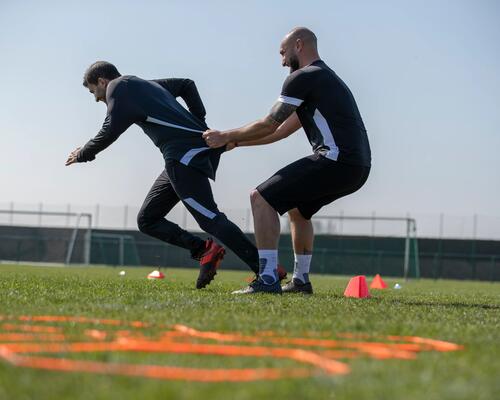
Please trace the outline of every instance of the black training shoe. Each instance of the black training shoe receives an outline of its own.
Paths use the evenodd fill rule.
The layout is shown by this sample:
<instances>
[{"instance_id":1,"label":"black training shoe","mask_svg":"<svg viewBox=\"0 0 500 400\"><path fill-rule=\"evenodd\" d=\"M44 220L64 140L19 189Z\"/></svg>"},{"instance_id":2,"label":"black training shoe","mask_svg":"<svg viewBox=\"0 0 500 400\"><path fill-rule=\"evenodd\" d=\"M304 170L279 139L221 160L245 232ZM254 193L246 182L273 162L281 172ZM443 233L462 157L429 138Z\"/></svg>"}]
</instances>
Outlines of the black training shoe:
<instances>
[{"instance_id":1,"label":"black training shoe","mask_svg":"<svg viewBox=\"0 0 500 400\"><path fill-rule=\"evenodd\" d=\"M296 293L313 294L313 290L312 286L310 282L304 283L297 279L293 279L285 284L282 288L282 292L285 293Z\"/></svg>"},{"instance_id":2,"label":"black training shoe","mask_svg":"<svg viewBox=\"0 0 500 400\"><path fill-rule=\"evenodd\" d=\"M278 280L281 282L287 278L287 272L283 266L279 264L278 263L277 268ZM258 274L253 275L255 276L251 276L246 279L247 282L250 283L254 281L254 280L258 278Z\"/></svg>"},{"instance_id":3,"label":"black training shoe","mask_svg":"<svg viewBox=\"0 0 500 400\"><path fill-rule=\"evenodd\" d=\"M216 243L211 239L208 239L205 244L205 249L200 258L200 270L198 278L197 277L196 288L199 289L203 288L207 285L212 281L217 273L217 270L225 254L225 249L221 246Z\"/></svg>"},{"instance_id":4,"label":"black training shoe","mask_svg":"<svg viewBox=\"0 0 500 400\"><path fill-rule=\"evenodd\" d=\"M246 294L263 293L282 294L282 290L279 279L272 284L268 285L264 283L261 279L256 279L250 283L248 287L238 290L232 292L232 294Z\"/></svg>"}]
</instances>

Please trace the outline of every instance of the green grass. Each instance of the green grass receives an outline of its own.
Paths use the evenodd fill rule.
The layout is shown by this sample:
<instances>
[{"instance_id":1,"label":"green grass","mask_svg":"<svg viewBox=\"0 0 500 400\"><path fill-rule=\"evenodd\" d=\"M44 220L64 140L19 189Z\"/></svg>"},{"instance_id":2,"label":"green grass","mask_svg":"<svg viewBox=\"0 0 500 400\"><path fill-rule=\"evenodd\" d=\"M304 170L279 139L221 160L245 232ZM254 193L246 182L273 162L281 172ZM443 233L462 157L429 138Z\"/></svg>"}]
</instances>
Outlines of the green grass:
<instances>
[{"instance_id":1,"label":"green grass","mask_svg":"<svg viewBox=\"0 0 500 400\"><path fill-rule=\"evenodd\" d=\"M73 315L130 321L139 320L154 324L144 332L150 336L160 331L159 324L183 324L201 330L244 333L250 335L261 330L272 330L289 337L300 336L308 332L328 332L333 339L338 332L354 332L389 335L412 335L449 341L466 346L462 351L446 353L419 353L416 360L378 360L363 358L347 361L353 371L348 375L332 377L319 372L310 378L246 383L201 383L81 373L56 372L16 367L0 360L0 399L208 399L406 399L494 399L500 392L500 283L423 280L407 283L391 279L386 280L392 287L396 281L404 285L401 290L372 291L371 299L347 299L342 296L348 277L312 276L316 295L309 297L293 295L280 296L264 295L237 297L230 295L231 290L242 287L247 273L221 271L214 282L205 290L193 290L197 270L168 269L165 281L149 281L144 278L149 270L140 268L128 269L126 277L120 279L117 268L52 268L0 265L0 315ZM289 360L242 358L167 354L91 353L78 358L112 362L145 363L204 368L305 367ZM76 338L83 333L78 324L66 324L66 331Z\"/></svg>"}]
</instances>

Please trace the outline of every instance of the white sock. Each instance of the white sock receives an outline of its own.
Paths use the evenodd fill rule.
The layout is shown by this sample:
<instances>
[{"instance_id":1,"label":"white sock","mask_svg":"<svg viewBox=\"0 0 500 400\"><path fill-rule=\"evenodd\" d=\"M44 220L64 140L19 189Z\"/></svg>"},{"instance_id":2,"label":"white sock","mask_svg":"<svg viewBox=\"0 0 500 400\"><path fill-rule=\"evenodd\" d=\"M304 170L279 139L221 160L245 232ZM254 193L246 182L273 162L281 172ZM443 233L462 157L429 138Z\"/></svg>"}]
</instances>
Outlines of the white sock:
<instances>
[{"instance_id":1,"label":"white sock","mask_svg":"<svg viewBox=\"0 0 500 400\"><path fill-rule=\"evenodd\" d=\"M266 284L271 284L275 283L278 279L277 268L277 262L278 250L258 250L259 258L259 275L262 280Z\"/></svg>"},{"instance_id":2,"label":"white sock","mask_svg":"<svg viewBox=\"0 0 500 400\"><path fill-rule=\"evenodd\" d=\"M297 279L304 283L309 282L309 273L312 256L312 254L302 255L304 254L294 254L295 261L294 266L293 279Z\"/></svg>"}]
</instances>

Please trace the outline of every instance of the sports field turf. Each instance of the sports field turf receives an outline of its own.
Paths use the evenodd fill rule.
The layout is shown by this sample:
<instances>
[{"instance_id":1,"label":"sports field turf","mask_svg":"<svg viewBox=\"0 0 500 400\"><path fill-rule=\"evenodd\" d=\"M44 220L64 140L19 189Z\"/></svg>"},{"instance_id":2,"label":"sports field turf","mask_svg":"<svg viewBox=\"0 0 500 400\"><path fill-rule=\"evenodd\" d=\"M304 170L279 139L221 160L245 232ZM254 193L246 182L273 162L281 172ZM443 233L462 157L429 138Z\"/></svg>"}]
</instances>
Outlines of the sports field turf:
<instances>
[{"instance_id":1,"label":"sports field turf","mask_svg":"<svg viewBox=\"0 0 500 400\"><path fill-rule=\"evenodd\" d=\"M222 270L211 285L203 290L194 290L196 270L168 269L164 281L148 281L145 277L151 269L129 268L125 277L118 277L119 268L67 268L0 265L0 399L300 399L499 399L500 388L500 283L419 280L407 283L394 279L385 279L391 288L398 281L403 287L399 290L373 291L370 299L347 299L342 296L348 277L312 276L316 294L311 297L299 295L234 297L229 291L242 287L249 274ZM387 337L393 335L429 338L453 343L464 347L443 352L416 339ZM141 368L137 366L170 366L195 369L181 380L163 379L179 371ZM307 377L286 377L282 379L227 382L232 379L272 376L273 371L281 371L285 374L312 374ZM329 373L318 364L326 359L337 360L350 369L342 374ZM68 345L77 342L84 342L96 347L87 351ZM123 351L123 346L147 346L149 351ZM223 380L219 382L197 382L205 377ZM294 357L288 358L279 352L287 348ZM161 352L162 346L176 348L174 352ZM184 345L189 354L180 354L176 351ZM265 349L275 349L271 356L266 356ZM453 349L444 343L436 348ZM77 372L54 370L76 368ZM47 343L62 347L55 351ZM255 348L263 348L263 354L257 354ZM127 376L123 374L136 372L139 376ZM290 338L306 338L293 343ZM314 359L314 354L321 354L320 361ZM205 331L216 332L203 337ZM251 352L241 357L240 351ZM116 348L106 350L111 343ZM233 357L223 352L235 352ZM218 373L203 370L218 369Z\"/></svg>"}]
</instances>

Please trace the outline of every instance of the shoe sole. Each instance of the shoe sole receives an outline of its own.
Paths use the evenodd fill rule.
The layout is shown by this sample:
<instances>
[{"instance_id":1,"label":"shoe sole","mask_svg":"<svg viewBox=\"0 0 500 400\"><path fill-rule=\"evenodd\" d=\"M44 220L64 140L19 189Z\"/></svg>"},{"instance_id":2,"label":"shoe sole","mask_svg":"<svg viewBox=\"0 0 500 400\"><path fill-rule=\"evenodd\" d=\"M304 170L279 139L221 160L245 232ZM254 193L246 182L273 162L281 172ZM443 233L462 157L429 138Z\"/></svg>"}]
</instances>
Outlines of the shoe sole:
<instances>
[{"instance_id":1,"label":"shoe sole","mask_svg":"<svg viewBox=\"0 0 500 400\"><path fill-rule=\"evenodd\" d=\"M264 293L271 294L281 295L282 293L281 286L280 289L274 290L265 290L249 291L250 286L246 288L242 289L231 292L231 294L236 295L248 295Z\"/></svg>"}]
</instances>

